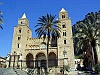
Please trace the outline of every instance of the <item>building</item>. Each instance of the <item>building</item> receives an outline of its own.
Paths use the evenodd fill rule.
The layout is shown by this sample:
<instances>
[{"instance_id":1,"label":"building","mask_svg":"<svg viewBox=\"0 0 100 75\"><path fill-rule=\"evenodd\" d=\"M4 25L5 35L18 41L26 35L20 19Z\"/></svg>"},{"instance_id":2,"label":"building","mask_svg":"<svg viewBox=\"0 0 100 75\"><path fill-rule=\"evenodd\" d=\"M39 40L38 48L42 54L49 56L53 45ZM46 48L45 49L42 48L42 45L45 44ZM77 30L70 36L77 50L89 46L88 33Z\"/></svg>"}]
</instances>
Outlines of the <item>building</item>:
<instances>
[{"instance_id":1,"label":"building","mask_svg":"<svg viewBox=\"0 0 100 75\"><path fill-rule=\"evenodd\" d=\"M0 57L0 68L5 68L6 66L6 58Z\"/></svg>"},{"instance_id":2,"label":"building","mask_svg":"<svg viewBox=\"0 0 100 75\"><path fill-rule=\"evenodd\" d=\"M25 14L25 12L22 17L18 19L18 25L14 27L14 30L12 44L12 49L11 56L10 61L11 59L9 67L13 67L28 68L32 68L37 67L35 68L42 67L46 68L46 40L43 41L43 38L40 39L36 38L32 38L32 32L30 28L29 27L29 22ZM68 17L68 13L63 7L59 13L59 17L60 23L58 24L61 28L61 38L57 39L59 40L53 39L51 37L50 42L51 40L49 47L49 56L48 58L49 60L48 65L54 67L52 66L57 66L62 67L64 65L70 65L71 68L75 67L74 60L74 50L73 45L72 32L72 28L71 21Z\"/></svg>"}]
</instances>

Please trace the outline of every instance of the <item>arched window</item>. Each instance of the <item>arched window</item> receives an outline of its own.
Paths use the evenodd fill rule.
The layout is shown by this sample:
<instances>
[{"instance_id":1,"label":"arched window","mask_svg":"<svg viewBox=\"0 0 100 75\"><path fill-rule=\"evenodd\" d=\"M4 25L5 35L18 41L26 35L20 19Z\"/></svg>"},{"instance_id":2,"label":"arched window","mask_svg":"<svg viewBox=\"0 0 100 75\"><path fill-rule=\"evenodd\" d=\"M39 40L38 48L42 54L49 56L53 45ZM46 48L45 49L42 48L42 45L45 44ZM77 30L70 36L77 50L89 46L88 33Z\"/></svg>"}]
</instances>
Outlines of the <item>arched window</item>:
<instances>
[{"instance_id":1,"label":"arched window","mask_svg":"<svg viewBox=\"0 0 100 75\"><path fill-rule=\"evenodd\" d=\"M21 33L21 28L19 28L19 33Z\"/></svg>"},{"instance_id":2,"label":"arched window","mask_svg":"<svg viewBox=\"0 0 100 75\"><path fill-rule=\"evenodd\" d=\"M66 32L64 30L63 35L64 36L66 36Z\"/></svg>"},{"instance_id":3,"label":"arched window","mask_svg":"<svg viewBox=\"0 0 100 75\"><path fill-rule=\"evenodd\" d=\"M65 18L65 14L62 14L62 18Z\"/></svg>"},{"instance_id":4,"label":"arched window","mask_svg":"<svg viewBox=\"0 0 100 75\"><path fill-rule=\"evenodd\" d=\"M66 40L64 40L64 44L66 44Z\"/></svg>"},{"instance_id":5,"label":"arched window","mask_svg":"<svg viewBox=\"0 0 100 75\"><path fill-rule=\"evenodd\" d=\"M17 43L17 48L21 48L21 44L19 43Z\"/></svg>"},{"instance_id":6,"label":"arched window","mask_svg":"<svg viewBox=\"0 0 100 75\"><path fill-rule=\"evenodd\" d=\"M18 40L22 39L21 38L21 36L18 36Z\"/></svg>"},{"instance_id":7,"label":"arched window","mask_svg":"<svg viewBox=\"0 0 100 75\"><path fill-rule=\"evenodd\" d=\"M64 21L62 24L62 28L66 28L66 23Z\"/></svg>"},{"instance_id":8,"label":"arched window","mask_svg":"<svg viewBox=\"0 0 100 75\"><path fill-rule=\"evenodd\" d=\"M66 26L64 25L62 25L62 28L66 28Z\"/></svg>"}]
</instances>

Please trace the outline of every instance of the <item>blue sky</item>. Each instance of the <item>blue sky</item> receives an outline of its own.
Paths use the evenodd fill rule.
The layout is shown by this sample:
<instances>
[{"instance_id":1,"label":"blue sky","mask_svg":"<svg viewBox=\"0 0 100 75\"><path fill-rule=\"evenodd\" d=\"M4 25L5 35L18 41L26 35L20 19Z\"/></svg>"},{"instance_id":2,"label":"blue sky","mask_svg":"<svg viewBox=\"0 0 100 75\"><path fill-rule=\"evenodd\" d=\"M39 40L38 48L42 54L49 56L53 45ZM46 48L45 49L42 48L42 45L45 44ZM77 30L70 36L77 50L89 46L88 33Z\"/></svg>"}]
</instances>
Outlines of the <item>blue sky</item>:
<instances>
[{"instance_id":1,"label":"blue sky","mask_svg":"<svg viewBox=\"0 0 100 75\"><path fill-rule=\"evenodd\" d=\"M56 18L58 18L58 14L61 9L62 8L63 8L68 11L68 14L70 18L71 16L72 24L72 25L76 23L78 21L83 19L87 13L92 12L96 12L100 10L100 0L0 0L0 2L4 3L1 5L0 6L0 11L4 12L3 13L3 22L4 22L3 26L4 30L0 29L0 56L5 57L9 51L10 52L11 52L12 42L13 32L14 26L17 26L18 22L18 18L21 18L24 12L25 14L26 12L26 15L28 19L30 24L29 25L30 28L33 32L33 37L36 37L34 26L36 25L38 18L47 13L51 14L56 15Z\"/></svg>"}]
</instances>

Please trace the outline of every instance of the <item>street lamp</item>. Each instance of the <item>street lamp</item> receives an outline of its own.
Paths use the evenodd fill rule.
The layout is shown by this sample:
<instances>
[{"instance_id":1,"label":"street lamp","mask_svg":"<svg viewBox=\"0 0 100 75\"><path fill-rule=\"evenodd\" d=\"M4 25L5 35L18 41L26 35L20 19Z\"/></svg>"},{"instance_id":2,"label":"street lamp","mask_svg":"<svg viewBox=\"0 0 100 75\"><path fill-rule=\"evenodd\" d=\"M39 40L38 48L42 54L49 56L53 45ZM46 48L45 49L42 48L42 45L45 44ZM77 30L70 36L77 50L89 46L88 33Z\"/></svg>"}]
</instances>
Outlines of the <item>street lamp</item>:
<instances>
[{"instance_id":1,"label":"street lamp","mask_svg":"<svg viewBox=\"0 0 100 75\"><path fill-rule=\"evenodd\" d=\"M65 49L65 47L63 53L64 57L65 57L65 56L67 53ZM63 57L63 75L64 75L64 59Z\"/></svg>"}]
</instances>

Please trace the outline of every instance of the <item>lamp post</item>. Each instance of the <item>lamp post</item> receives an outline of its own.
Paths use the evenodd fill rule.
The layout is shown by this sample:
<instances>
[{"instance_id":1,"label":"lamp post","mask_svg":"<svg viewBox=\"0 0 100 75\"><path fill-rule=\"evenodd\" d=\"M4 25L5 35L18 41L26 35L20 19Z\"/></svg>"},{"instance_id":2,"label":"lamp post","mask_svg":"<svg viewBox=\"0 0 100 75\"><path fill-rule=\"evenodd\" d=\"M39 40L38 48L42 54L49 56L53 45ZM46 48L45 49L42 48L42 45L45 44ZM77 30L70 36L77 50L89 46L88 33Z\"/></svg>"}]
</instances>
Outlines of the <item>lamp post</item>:
<instances>
[{"instance_id":1,"label":"lamp post","mask_svg":"<svg viewBox=\"0 0 100 75\"><path fill-rule=\"evenodd\" d=\"M63 56L64 54L63 63L63 75L64 75L64 60L65 56L67 53L64 47Z\"/></svg>"}]
</instances>

